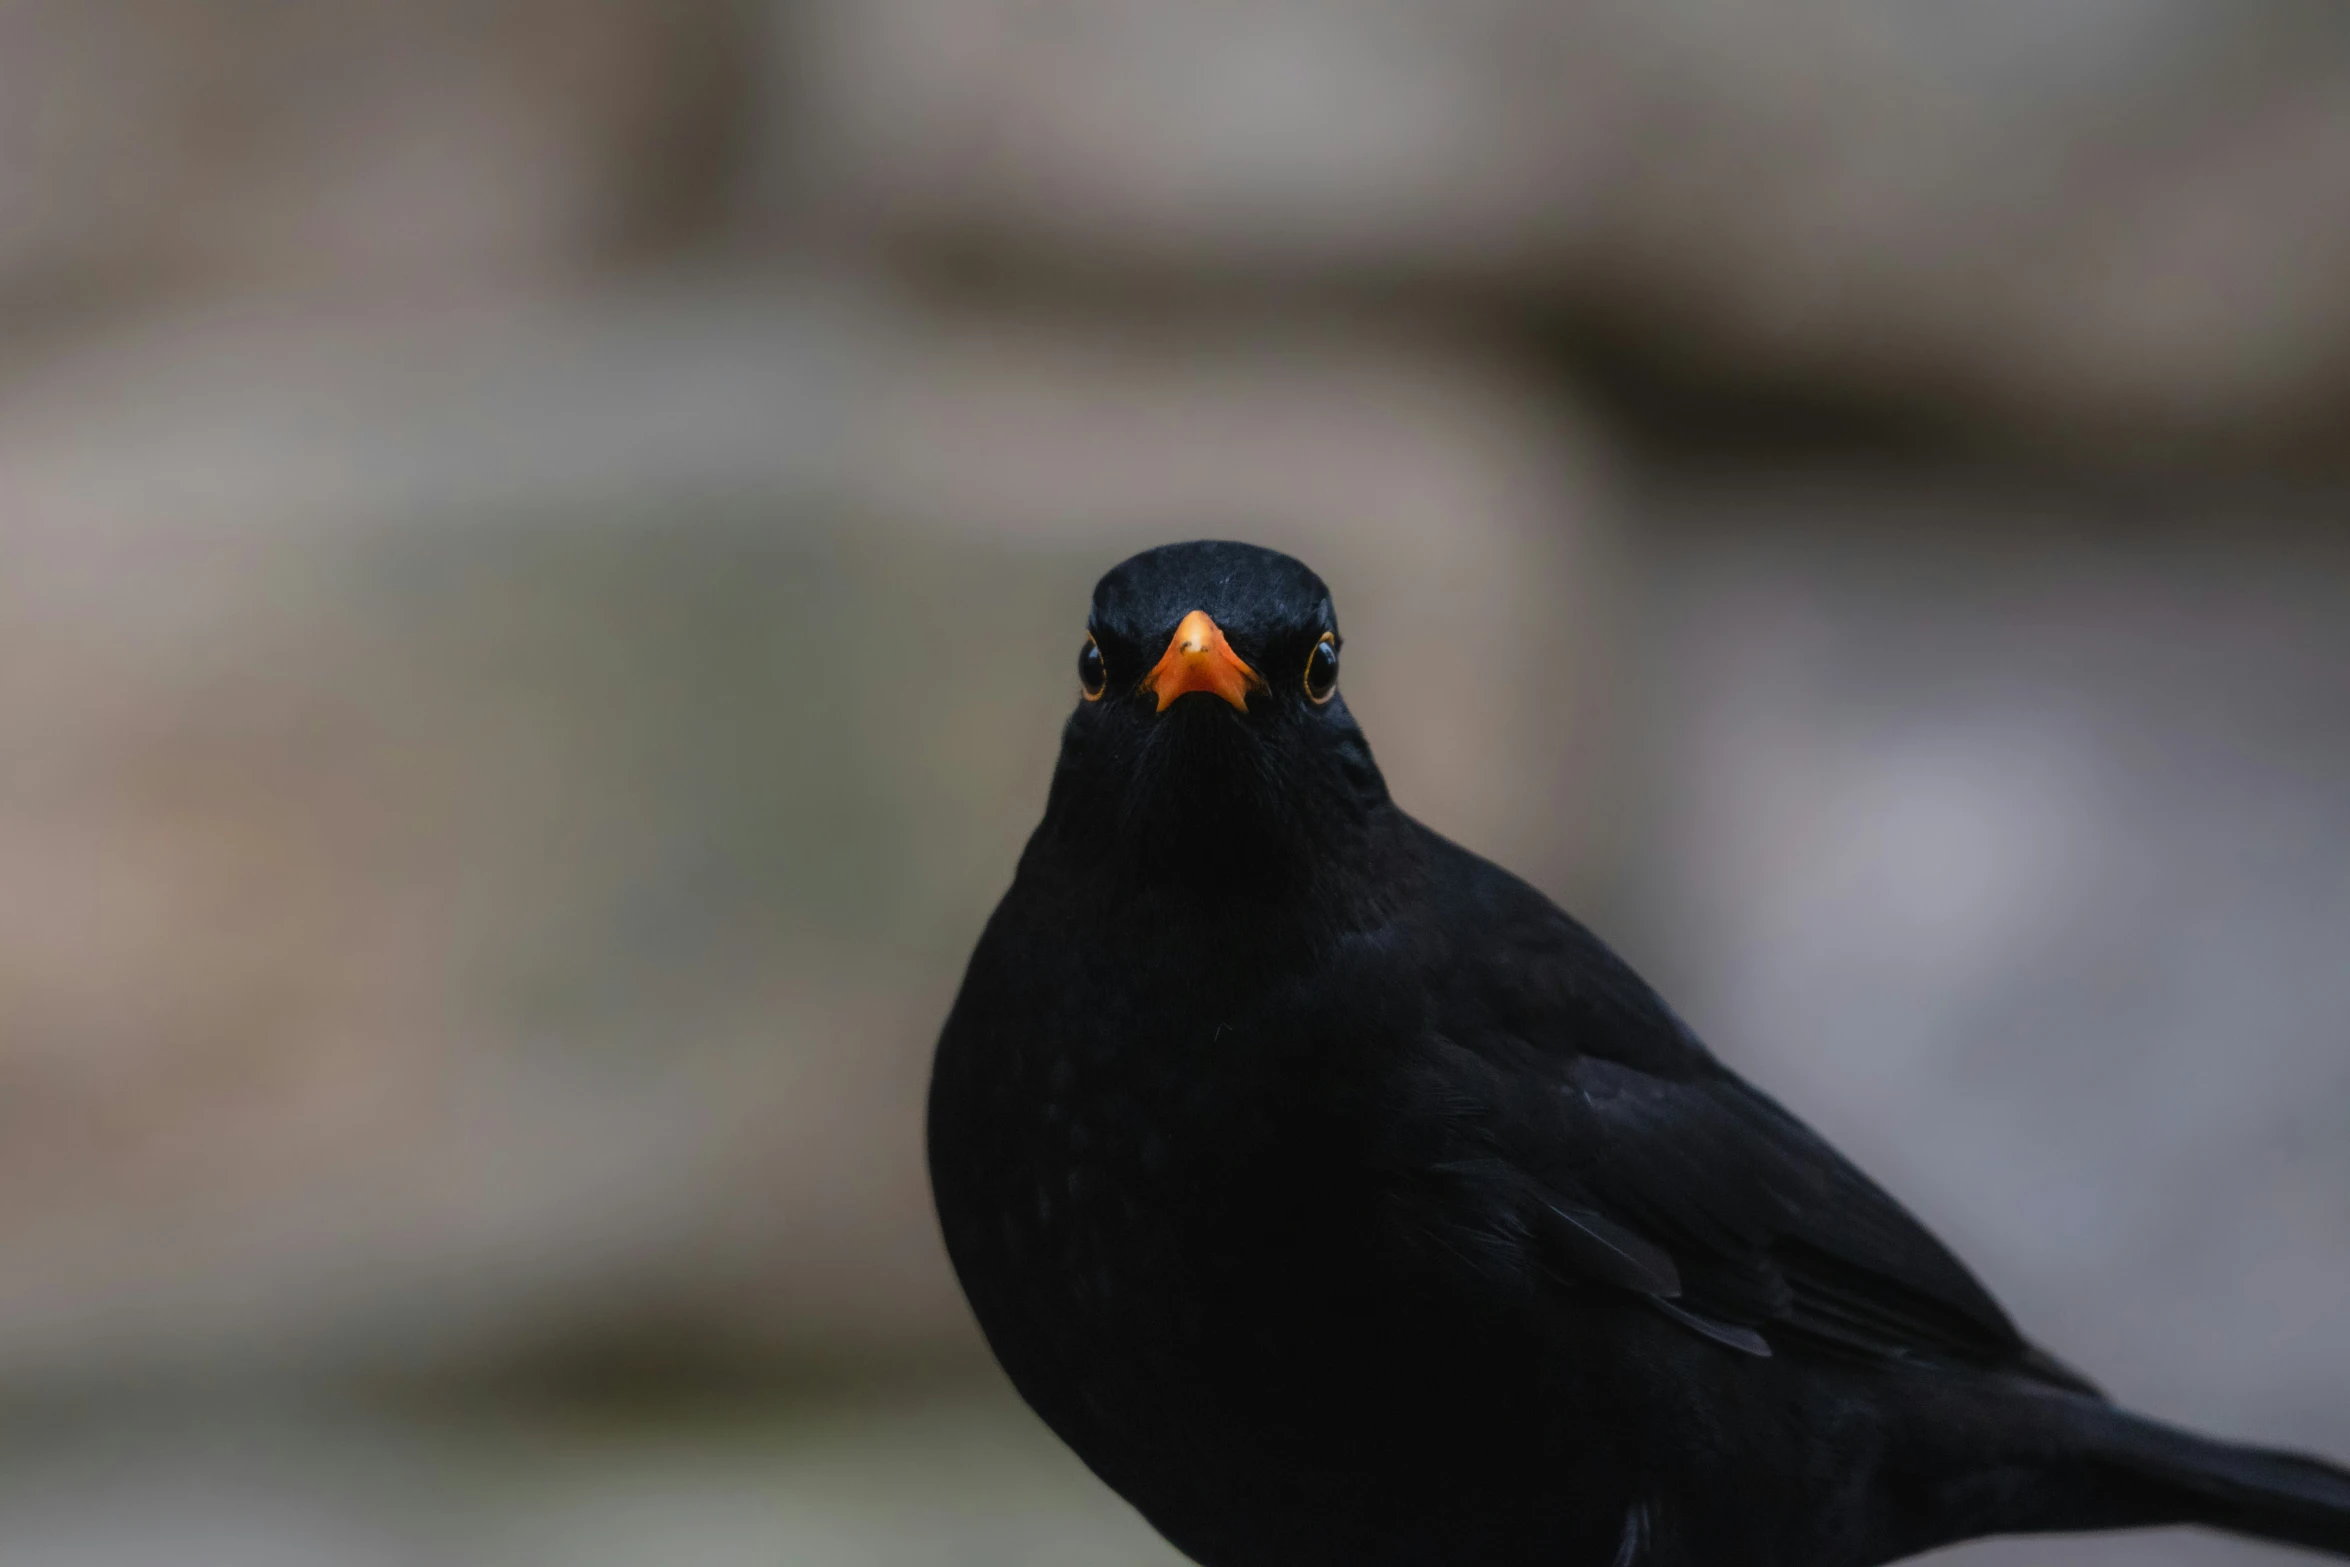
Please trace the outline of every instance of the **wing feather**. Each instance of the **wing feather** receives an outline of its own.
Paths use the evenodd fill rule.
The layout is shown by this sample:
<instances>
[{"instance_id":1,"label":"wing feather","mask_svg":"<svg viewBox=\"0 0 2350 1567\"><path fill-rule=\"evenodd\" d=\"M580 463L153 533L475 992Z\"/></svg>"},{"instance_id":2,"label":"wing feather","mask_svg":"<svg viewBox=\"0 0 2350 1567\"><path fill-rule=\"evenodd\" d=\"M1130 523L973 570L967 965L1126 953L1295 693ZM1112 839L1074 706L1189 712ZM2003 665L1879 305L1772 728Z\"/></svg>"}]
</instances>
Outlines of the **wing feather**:
<instances>
[{"instance_id":1,"label":"wing feather","mask_svg":"<svg viewBox=\"0 0 2350 1567\"><path fill-rule=\"evenodd\" d=\"M2073 1387L2087 1384L2026 1342L1980 1282L1916 1218L1791 1114L1724 1068L1642 980L1589 932L1508 873L1437 839L1444 965L1426 1035L1412 1053L1411 1102L1432 1108L1447 1186L1438 1203L1457 1225L1563 1279L1638 1295L1693 1332L1744 1354L1767 1355L1779 1341L1876 1358L2002 1368Z\"/></svg>"}]
</instances>

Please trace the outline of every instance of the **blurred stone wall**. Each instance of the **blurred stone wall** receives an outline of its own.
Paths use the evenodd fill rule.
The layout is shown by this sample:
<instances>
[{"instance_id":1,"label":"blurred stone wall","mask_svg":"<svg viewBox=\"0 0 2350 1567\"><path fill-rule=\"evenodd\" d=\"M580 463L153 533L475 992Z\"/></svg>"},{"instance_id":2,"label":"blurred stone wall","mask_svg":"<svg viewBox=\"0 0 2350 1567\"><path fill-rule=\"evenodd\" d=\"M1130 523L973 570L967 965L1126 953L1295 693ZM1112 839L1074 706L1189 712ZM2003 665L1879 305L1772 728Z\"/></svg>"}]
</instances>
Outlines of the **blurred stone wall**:
<instances>
[{"instance_id":1,"label":"blurred stone wall","mask_svg":"<svg viewBox=\"0 0 2350 1567\"><path fill-rule=\"evenodd\" d=\"M402 290L519 276L567 275L617 257L705 236L728 202L760 67L737 46L748 19L730 0L489 0L398 5L362 0L290 5L257 0L9 0L0 6L0 308L17 321L163 291Z\"/></svg>"},{"instance_id":2,"label":"blurred stone wall","mask_svg":"<svg viewBox=\"0 0 2350 1567\"><path fill-rule=\"evenodd\" d=\"M1952 10L1921 0L1871 7L1298 0L1246 7L982 0L943 9L913 0L499 0L479 5L15 0L0 8L0 303L14 316L155 287L396 289L570 274L647 257L793 240L1059 283L1106 280L1143 294L1274 293L1292 307L1357 294L1546 324L1664 377L1787 386L1984 420L2039 448L2338 450L2350 397L2350 24L2309 0L2068 0Z\"/></svg>"},{"instance_id":3,"label":"blurred stone wall","mask_svg":"<svg viewBox=\"0 0 2350 1567\"><path fill-rule=\"evenodd\" d=\"M933 1235L918 1139L929 1046L968 947L1041 803L1093 575L1166 531L1223 527L1286 544L1318 562L1343 595L1365 717L1399 786L1449 829L1558 875L1589 857L1571 825L1603 807L1609 775L1563 739L1604 732L1593 574L1605 559L1605 487L1570 409L1474 355L1371 345L1323 330L1125 342L773 282L727 289L613 288L572 309L404 313L389 324L241 311L25 370L0 422L0 952L0 1067L11 1086L0 1216L0 1387L493 1371L637 1356L758 1365L968 1355L972 1336Z\"/></svg>"},{"instance_id":4,"label":"blurred stone wall","mask_svg":"<svg viewBox=\"0 0 2350 1567\"><path fill-rule=\"evenodd\" d=\"M1661 374L1774 382L1992 420L2030 444L2342 445L2350 414L2350 30L2338 9L2291 0L2074 0L1999 6L1550 4L1543 0L1196 7L1141 0L1075 8L991 0L942 13L918 0L817 5L805 26L817 169L851 224L912 248L971 251L1010 269L1432 294L1474 310L1550 314Z\"/></svg>"}]
</instances>

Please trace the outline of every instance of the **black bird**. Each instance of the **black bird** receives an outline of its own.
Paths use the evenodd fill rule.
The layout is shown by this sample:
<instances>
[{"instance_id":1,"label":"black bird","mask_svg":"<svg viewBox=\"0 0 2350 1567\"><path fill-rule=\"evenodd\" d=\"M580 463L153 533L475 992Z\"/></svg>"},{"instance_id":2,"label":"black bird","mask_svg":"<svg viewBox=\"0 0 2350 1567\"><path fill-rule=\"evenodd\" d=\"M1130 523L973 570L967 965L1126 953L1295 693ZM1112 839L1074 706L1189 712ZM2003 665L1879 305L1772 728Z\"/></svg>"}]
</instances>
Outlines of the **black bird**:
<instances>
[{"instance_id":1,"label":"black bird","mask_svg":"<svg viewBox=\"0 0 2350 1567\"><path fill-rule=\"evenodd\" d=\"M2195 1523L2350 1556L2350 1473L2314 1459L2224 1444L2129 1415L2021 1335L1973 1275L1902 1207L1778 1104L1725 1069L1622 959L1528 885L1397 809L1337 686L1341 638L1327 589L1301 562L1256 547L1210 541L1144 552L1100 580L1046 812L979 943L939 1044L929 1102L929 1166L946 1244L986 1337L1022 1395L1099 1476L1206 1567L1864 1567L1980 1535Z\"/></svg>"}]
</instances>

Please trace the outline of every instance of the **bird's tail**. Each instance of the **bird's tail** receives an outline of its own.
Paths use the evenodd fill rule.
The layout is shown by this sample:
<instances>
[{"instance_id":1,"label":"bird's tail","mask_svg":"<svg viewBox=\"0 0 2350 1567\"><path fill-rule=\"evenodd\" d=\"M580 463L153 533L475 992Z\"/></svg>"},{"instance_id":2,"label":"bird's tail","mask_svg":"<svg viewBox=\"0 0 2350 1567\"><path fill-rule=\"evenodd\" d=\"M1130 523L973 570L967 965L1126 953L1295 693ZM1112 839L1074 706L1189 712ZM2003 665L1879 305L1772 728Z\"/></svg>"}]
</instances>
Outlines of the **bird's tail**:
<instances>
[{"instance_id":1,"label":"bird's tail","mask_svg":"<svg viewBox=\"0 0 2350 1567\"><path fill-rule=\"evenodd\" d=\"M2170 1525L2198 1525L2350 1558L2350 1471L2319 1459L2222 1442L2130 1414L2092 1395L2036 1389L2024 1404L2006 1403L2004 1450L1944 1499L1963 1532L1950 1536L2083 1531Z\"/></svg>"},{"instance_id":2,"label":"bird's tail","mask_svg":"<svg viewBox=\"0 0 2350 1567\"><path fill-rule=\"evenodd\" d=\"M2117 1482L2107 1495L2132 1497L2154 1512L2146 1521L2196 1524L2350 1558L2350 1470L2311 1457L2226 1443L2190 1433L2104 1406L2089 1438L2093 1461Z\"/></svg>"}]
</instances>

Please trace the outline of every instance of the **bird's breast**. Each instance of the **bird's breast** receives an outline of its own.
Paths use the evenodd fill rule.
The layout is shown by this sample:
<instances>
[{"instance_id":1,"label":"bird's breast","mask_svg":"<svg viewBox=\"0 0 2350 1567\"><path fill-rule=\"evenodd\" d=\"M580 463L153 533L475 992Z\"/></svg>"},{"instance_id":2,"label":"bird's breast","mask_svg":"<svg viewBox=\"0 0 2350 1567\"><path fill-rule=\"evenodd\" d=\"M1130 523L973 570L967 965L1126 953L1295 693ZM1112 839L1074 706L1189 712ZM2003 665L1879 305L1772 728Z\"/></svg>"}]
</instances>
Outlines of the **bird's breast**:
<instances>
[{"instance_id":1,"label":"bird's breast","mask_svg":"<svg viewBox=\"0 0 2350 1567\"><path fill-rule=\"evenodd\" d=\"M933 1175L948 1246L980 1320L1008 1366L1095 1389L1116 1377L1197 1382L1200 1364L1245 1366L1295 1300L1318 1249L1344 1227L1331 1196L1335 1151L1297 1026L1260 1001L1139 992L1072 1008L1066 998L1083 987L1046 982L1029 991L1026 1005L993 1005L976 1019L959 1009L942 1041L931 1110Z\"/></svg>"}]
</instances>

